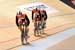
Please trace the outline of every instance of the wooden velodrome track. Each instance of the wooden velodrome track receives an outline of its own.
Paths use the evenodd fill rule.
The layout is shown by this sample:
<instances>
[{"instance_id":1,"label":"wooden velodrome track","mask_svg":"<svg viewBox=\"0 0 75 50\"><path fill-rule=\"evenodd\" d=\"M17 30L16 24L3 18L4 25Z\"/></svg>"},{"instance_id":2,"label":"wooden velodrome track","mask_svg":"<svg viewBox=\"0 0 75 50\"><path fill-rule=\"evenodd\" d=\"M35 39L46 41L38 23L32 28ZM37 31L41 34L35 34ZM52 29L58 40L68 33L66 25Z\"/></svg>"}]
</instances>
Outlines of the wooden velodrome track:
<instances>
[{"instance_id":1,"label":"wooden velodrome track","mask_svg":"<svg viewBox=\"0 0 75 50\"><path fill-rule=\"evenodd\" d=\"M17 8L16 7L20 5L29 4L35 2L42 2L49 6L50 6L58 10L60 12L52 14L48 14L47 26L46 31L47 35L41 35L44 37L42 38L44 38L50 35L50 36L56 34L56 33L64 30L72 27L75 27L75 10L63 3L58 0L0 0L0 50L7 50L5 49L18 50L21 46L22 48L20 40L20 32L15 23L15 17L17 10ZM31 27L29 34L30 32L30 37L29 42L32 43L37 40L41 39L42 37L34 37L33 34L33 25L32 20L29 27L30 29ZM28 15L30 20L31 20L31 14L29 13L26 14Z\"/></svg>"}]
</instances>

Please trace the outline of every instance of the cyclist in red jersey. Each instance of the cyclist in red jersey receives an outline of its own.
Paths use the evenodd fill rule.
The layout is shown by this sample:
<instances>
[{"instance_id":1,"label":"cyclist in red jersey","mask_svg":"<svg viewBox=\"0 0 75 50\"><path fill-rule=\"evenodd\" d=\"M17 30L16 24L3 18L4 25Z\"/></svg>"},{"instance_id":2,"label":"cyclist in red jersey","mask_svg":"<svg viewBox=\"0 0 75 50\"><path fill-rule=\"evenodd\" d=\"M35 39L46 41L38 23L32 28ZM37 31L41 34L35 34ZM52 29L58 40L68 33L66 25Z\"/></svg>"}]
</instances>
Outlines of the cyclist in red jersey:
<instances>
[{"instance_id":1,"label":"cyclist in red jersey","mask_svg":"<svg viewBox=\"0 0 75 50\"><path fill-rule=\"evenodd\" d=\"M16 24L20 30L21 32L21 41L23 46L24 44L24 38L26 41L26 45L28 43L27 38L28 34L27 33L29 32L29 28L28 27L30 23L29 19L27 15L22 13L23 12L19 11L16 16ZM24 24L26 28L25 30L24 28Z\"/></svg>"}]
</instances>

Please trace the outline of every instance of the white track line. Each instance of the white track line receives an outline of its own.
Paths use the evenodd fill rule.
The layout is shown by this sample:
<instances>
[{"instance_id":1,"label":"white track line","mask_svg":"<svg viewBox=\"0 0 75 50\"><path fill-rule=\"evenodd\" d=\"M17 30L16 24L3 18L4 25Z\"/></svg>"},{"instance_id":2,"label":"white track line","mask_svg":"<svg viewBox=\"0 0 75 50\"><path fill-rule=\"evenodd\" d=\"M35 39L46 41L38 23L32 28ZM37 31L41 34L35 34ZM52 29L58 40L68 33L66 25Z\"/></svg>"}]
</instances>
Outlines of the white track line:
<instances>
[{"instance_id":1,"label":"white track line","mask_svg":"<svg viewBox=\"0 0 75 50\"><path fill-rule=\"evenodd\" d=\"M55 35L51 36L48 37L34 42L34 43L31 44L33 45L23 47L18 50L43 50L47 49L47 48L57 44L58 43L74 35L75 35L75 28L71 28L71 29L66 30Z\"/></svg>"}]
</instances>

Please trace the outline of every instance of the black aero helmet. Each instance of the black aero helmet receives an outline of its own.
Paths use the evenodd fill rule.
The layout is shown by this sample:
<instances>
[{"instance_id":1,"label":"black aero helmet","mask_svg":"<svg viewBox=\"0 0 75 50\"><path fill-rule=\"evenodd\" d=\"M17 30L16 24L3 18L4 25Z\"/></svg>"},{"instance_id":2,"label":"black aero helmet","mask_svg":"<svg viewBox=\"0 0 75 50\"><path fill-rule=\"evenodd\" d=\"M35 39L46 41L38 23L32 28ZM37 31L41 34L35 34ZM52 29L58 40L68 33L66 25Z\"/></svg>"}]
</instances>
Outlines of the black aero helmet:
<instances>
[{"instance_id":1,"label":"black aero helmet","mask_svg":"<svg viewBox=\"0 0 75 50\"><path fill-rule=\"evenodd\" d=\"M22 12L20 11L16 13L19 15L22 15Z\"/></svg>"}]
</instances>

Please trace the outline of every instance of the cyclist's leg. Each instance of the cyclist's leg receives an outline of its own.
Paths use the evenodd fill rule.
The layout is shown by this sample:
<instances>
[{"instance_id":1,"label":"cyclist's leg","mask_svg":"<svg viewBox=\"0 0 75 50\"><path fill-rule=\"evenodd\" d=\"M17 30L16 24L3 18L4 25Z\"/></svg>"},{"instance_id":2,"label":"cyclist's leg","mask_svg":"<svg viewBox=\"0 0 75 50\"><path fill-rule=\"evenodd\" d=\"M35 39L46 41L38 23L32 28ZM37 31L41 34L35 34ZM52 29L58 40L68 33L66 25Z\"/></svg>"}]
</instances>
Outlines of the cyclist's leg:
<instances>
[{"instance_id":1,"label":"cyclist's leg","mask_svg":"<svg viewBox=\"0 0 75 50\"><path fill-rule=\"evenodd\" d=\"M23 46L24 44L24 31L21 31L21 40Z\"/></svg>"},{"instance_id":2,"label":"cyclist's leg","mask_svg":"<svg viewBox=\"0 0 75 50\"><path fill-rule=\"evenodd\" d=\"M42 34L46 33L44 31L46 30L44 30L46 27L46 22L44 20L42 28Z\"/></svg>"},{"instance_id":3,"label":"cyclist's leg","mask_svg":"<svg viewBox=\"0 0 75 50\"><path fill-rule=\"evenodd\" d=\"M20 26L18 27L21 32L22 30L22 26Z\"/></svg>"},{"instance_id":4,"label":"cyclist's leg","mask_svg":"<svg viewBox=\"0 0 75 50\"><path fill-rule=\"evenodd\" d=\"M29 37L28 36L29 28L26 27L25 38L26 44L29 44L28 39Z\"/></svg>"},{"instance_id":5,"label":"cyclist's leg","mask_svg":"<svg viewBox=\"0 0 75 50\"><path fill-rule=\"evenodd\" d=\"M41 33L41 29L42 29L41 25L41 21L39 21L38 29L39 33L40 35Z\"/></svg>"},{"instance_id":6,"label":"cyclist's leg","mask_svg":"<svg viewBox=\"0 0 75 50\"><path fill-rule=\"evenodd\" d=\"M37 25L38 24L34 23L34 36L38 36L36 35L37 33Z\"/></svg>"}]
</instances>

